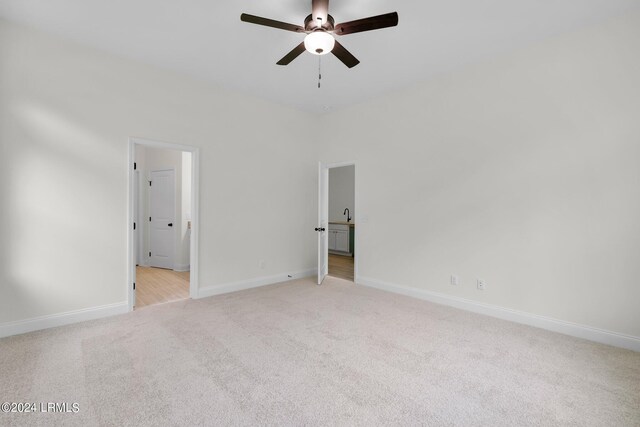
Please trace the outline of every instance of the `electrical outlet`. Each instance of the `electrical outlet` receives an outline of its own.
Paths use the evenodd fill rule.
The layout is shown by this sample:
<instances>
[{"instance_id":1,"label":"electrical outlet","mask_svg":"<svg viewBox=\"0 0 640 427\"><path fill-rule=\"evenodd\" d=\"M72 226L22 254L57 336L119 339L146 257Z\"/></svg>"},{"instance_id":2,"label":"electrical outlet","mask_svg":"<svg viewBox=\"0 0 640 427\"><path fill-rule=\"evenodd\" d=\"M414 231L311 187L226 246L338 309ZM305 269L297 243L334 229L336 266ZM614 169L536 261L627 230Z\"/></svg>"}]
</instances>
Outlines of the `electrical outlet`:
<instances>
[{"instance_id":1,"label":"electrical outlet","mask_svg":"<svg viewBox=\"0 0 640 427\"><path fill-rule=\"evenodd\" d=\"M266 266L266 262L264 260L260 260L258 264L260 269L265 269Z\"/></svg>"},{"instance_id":2,"label":"electrical outlet","mask_svg":"<svg viewBox=\"0 0 640 427\"><path fill-rule=\"evenodd\" d=\"M451 277L450 281L451 285L458 285L459 283L459 277L456 275L451 275Z\"/></svg>"},{"instance_id":3,"label":"electrical outlet","mask_svg":"<svg viewBox=\"0 0 640 427\"><path fill-rule=\"evenodd\" d=\"M482 279L477 279L477 289L480 290L485 290L486 286L486 282Z\"/></svg>"}]
</instances>

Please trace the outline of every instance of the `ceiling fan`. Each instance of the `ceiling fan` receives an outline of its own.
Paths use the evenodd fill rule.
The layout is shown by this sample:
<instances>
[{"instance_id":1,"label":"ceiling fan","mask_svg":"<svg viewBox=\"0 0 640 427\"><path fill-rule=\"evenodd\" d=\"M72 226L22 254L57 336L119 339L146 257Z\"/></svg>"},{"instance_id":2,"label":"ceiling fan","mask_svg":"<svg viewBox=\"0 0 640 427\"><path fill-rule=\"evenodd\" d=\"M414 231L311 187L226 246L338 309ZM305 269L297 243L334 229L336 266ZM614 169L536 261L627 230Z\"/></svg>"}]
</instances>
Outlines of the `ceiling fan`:
<instances>
[{"instance_id":1,"label":"ceiling fan","mask_svg":"<svg viewBox=\"0 0 640 427\"><path fill-rule=\"evenodd\" d=\"M312 0L312 13L305 18L303 26L296 25L243 13L240 19L245 22L306 34L305 40L276 63L280 65L287 65L306 50L315 55L324 55L331 52L349 68L356 66L360 61L356 58L335 39L334 34L339 36L390 27L398 25L398 13L394 12L342 23L336 25L333 17L327 13L329 0Z\"/></svg>"}]
</instances>

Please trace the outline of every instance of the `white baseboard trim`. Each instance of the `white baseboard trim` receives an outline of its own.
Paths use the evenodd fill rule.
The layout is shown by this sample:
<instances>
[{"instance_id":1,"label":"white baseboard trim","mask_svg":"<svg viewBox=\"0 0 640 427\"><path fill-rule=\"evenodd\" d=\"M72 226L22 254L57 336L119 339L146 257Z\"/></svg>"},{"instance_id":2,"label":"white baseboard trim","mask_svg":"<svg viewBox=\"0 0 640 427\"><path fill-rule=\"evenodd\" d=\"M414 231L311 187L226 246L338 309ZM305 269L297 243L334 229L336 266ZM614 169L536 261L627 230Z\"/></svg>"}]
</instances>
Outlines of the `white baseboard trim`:
<instances>
[{"instance_id":1,"label":"white baseboard trim","mask_svg":"<svg viewBox=\"0 0 640 427\"><path fill-rule=\"evenodd\" d=\"M424 300L502 319L584 339L640 352L640 337L623 334L565 321L493 305L435 292L388 283L369 278L359 277L358 284Z\"/></svg>"},{"instance_id":2,"label":"white baseboard trim","mask_svg":"<svg viewBox=\"0 0 640 427\"><path fill-rule=\"evenodd\" d=\"M257 278L213 286L209 286L199 289L198 294L198 299L222 294L269 285L297 279L312 276L317 274L317 269L310 269L289 273L284 273L276 275Z\"/></svg>"},{"instance_id":3,"label":"white baseboard trim","mask_svg":"<svg viewBox=\"0 0 640 427\"><path fill-rule=\"evenodd\" d=\"M55 327L121 314L127 313L129 310L127 302L123 302L56 314L0 324L0 338Z\"/></svg>"},{"instance_id":4,"label":"white baseboard trim","mask_svg":"<svg viewBox=\"0 0 640 427\"><path fill-rule=\"evenodd\" d=\"M175 265L173 270L177 272L183 272L190 271L190 265Z\"/></svg>"}]
</instances>

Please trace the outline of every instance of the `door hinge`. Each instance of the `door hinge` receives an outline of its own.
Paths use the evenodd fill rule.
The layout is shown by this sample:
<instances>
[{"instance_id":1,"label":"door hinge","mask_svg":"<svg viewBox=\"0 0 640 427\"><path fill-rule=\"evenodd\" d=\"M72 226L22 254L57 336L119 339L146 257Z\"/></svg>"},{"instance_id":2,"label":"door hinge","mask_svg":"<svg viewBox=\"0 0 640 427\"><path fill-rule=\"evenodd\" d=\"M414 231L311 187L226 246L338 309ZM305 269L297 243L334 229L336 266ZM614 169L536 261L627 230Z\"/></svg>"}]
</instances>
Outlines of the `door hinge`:
<instances>
[{"instance_id":1,"label":"door hinge","mask_svg":"<svg viewBox=\"0 0 640 427\"><path fill-rule=\"evenodd\" d=\"M133 226L133 230L136 230L136 224L134 221Z\"/></svg>"},{"instance_id":2,"label":"door hinge","mask_svg":"<svg viewBox=\"0 0 640 427\"><path fill-rule=\"evenodd\" d=\"M133 286L133 290L137 289L136 288L136 284L134 281Z\"/></svg>"},{"instance_id":3,"label":"door hinge","mask_svg":"<svg viewBox=\"0 0 640 427\"><path fill-rule=\"evenodd\" d=\"M153 218L149 217L149 221L153 220L151 219Z\"/></svg>"},{"instance_id":4,"label":"door hinge","mask_svg":"<svg viewBox=\"0 0 640 427\"><path fill-rule=\"evenodd\" d=\"M152 186L152 181L149 181L149 185Z\"/></svg>"},{"instance_id":5,"label":"door hinge","mask_svg":"<svg viewBox=\"0 0 640 427\"><path fill-rule=\"evenodd\" d=\"M151 257L151 252L149 252L149 257Z\"/></svg>"},{"instance_id":6,"label":"door hinge","mask_svg":"<svg viewBox=\"0 0 640 427\"><path fill-rule=\"evenodd\" d=\"M137 164L138 163L134 162L134 170L138 169L137 168Z\"/></svg>"}]
</instances>

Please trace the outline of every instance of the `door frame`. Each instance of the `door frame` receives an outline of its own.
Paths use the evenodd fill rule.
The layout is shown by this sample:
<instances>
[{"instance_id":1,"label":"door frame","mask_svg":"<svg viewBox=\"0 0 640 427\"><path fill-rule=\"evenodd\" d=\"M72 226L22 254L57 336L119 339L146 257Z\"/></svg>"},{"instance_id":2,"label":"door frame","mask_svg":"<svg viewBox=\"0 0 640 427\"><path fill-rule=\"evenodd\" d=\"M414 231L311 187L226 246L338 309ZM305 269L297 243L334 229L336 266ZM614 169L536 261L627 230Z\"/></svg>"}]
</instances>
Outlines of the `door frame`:
<instances>
[{"instance_id":1,"label":"door frame","mask_svg":"<svg viewBox=\"0 0 640 427\"><path fill-rule=\"evenodd\" d=\"M144 236L142 230L138 227L138 235L137 240L134 244L134 256L136 260L137 265L142 266L148 266L146 259L144 255ZM135 177L137 177L137 186L134 193L134 198L137 191L138 196L134 202L138 204L138 213L136 221L139 226L141 222L141 210L145 204L145 200L143 199L142 182L147 177L142 177L139 170L135 170ZM134 187L136 184L134 181ZM137 246L137 251L136 248L136 244ZM135 239L135 232L134 237Z\"/></svg>"},{"instance_id":2,"label":"door frame","mask_svg":"<svg viewBox=\"0 0 640 427\"><path fill-rule=\"evenodd\" d=\"M136 265L142 265L141 257L142 251L141 245L142 241L141 237L142 233L139 227L136 227L133 233L134 244L133 249L134 253L133 254L135 261ZM133 216L133 220L138 226L140 223L140 197L133 197L133 207L134 211ZM139 195L140 189L140 175L139 170L134 170L133 177L134 180L133 185L135 189L134 193Z\"/></svg>"},{"instance_id":3,"label":"door frame","mask_svg":"<svg viewBox=\"0 0 640 427\"><path fill-rule=\"evenodd\" d=\"M128 137L128 178L127 182L128 190L127 215L127 272L126 291L129 312L133 310L134 299L133 288L136 269L136 255L134 249L134 233L133 229L134 215L134 198L137 193L134 189L135 180L134 176L135 146L140 145L154 148L175 150L192 153L191 188L191 225L190 248L190 299L198 299L199 281L199 200L199 147L155 141L141 138Z\"/></svg>"},{"instance_id":4,"label":"door frame","mask_svg":"<svg viewBox=\"0 0 640 427\"><path fill-rule=\"evenodd\" d=\"M360 250L355 249L355 244L360 245L359 241L360 225L360 219L362 216L359 209L359 205L358 176L357 172L358 170L356 161L343 161L341 162L329 162L331 163L320 162L320 167L327 169L327 174L331 168L332 169L347 166L354 166L355 169L354 174L354 210L357 216L353 216L354 223L356 224L354 232L354 240L355 238L354 247L354 283L358 285L358 274L359 256ZM326 256L328 260L328 246L325 244ZM329 200L327 198L326 202L328 207Z\"/></svg>"}]
</instances>

